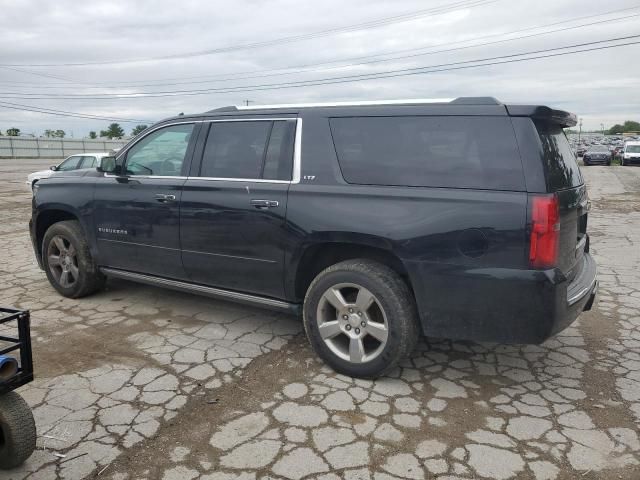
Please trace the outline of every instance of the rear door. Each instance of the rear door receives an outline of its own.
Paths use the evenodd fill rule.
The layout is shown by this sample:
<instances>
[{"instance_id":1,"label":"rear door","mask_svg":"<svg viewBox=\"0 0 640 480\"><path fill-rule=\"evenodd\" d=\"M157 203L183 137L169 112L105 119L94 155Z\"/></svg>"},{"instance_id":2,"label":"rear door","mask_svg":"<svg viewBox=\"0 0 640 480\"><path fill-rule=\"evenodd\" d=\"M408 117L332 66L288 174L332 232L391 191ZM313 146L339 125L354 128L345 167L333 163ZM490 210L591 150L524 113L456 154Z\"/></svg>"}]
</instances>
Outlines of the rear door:
<instances>
[{"instance_id":1,"label":"rear door","mask_svg":"<svg viewBox=\"0 0 640 480\"><path fill-rule=\"evenodd\" d=\"M585 251L588 251L588 237L586 233L589 204L587 192L577 161L564 132L560 126L541 122L535 122L538 133L542 144L547 191L556 194L559 204L560 226L558 266L571 281L579 272L582 265L581 261Z\"/></svg>"},{"instance_id":2,"label":"rear door","mask_svg":"<svg viewBox=\"0 0 640 480\"><path fill-rule=\"evenodd\" d=\"M183 265L192 282L233 290L280 298L284 298L283 275L284 254L286 247L285 221L288 191L293 172L293 152L296 123L296 118L261 118L212 121L204 124L200 137L197 157L184 188L181 206L181 226L180 231Z\"/></svg>"}]
</instances>

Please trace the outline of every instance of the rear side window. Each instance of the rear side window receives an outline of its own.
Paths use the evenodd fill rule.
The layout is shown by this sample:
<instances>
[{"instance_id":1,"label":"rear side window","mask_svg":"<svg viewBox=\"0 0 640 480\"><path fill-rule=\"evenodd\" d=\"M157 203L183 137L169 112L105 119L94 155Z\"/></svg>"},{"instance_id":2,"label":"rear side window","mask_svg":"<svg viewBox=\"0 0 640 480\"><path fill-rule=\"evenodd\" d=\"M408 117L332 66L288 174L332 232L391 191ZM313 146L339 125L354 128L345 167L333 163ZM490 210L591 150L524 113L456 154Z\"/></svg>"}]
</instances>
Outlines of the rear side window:
<instances>
[{"instance_id":1,"label":"rear side window","mask_svg":"<svg viewBox=\"0 0 640 480\"><path fill-rule=\"evenodd\" d=\"M524 181L521 161L510 120L506 117L422 116L397 116L393 117L355 117L330 119L330 125L342 173L347 182L357 184L416 186L508 190L524 190Z\"/></svg>"},{"instance_id":2,"label":"rear side window","mask_svg":"<svg viewBox=\"0 0 640 480\"><path fill-rule=\"evenodd\" d=\"M292 171L294 122L282 121L237 121L233 122L215 122L211 124L205 147L200 174L201 177L240 179L257 179L290 180Z\"/></svg>"},{"instance_id":3,"label":"rear side window","mask_svg":"<svg viewBox=\"0 0 640 480\"><path fill-rule=\"evenodd\" d=\"M536 123L536 127L538 131L543 148L545 168L549 191L556 191L583 185L583 180L573 151L562 128L557 126Z\"/></svg>"}]
</instances>

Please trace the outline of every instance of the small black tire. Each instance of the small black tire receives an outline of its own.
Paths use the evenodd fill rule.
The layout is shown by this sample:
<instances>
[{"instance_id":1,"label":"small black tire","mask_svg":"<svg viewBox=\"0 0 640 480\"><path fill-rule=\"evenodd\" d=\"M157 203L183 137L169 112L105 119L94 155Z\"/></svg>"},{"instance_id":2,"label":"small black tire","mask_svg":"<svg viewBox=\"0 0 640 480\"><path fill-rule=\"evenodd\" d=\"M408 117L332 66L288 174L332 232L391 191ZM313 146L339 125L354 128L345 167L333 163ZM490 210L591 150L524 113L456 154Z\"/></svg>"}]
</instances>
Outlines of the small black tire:
<instances>
[{"instance_id":1,"label":"small black tire","mask_svg":"<svg viewBox=\"0 0 640 480\"><path fill-rule=\"evenodd\" d=\"M92 257L88 243L79 222L75 220L69 220L56 223L49 227L44 236L42 244L42 259L44 270L51 285L62 295L69 298L80 298L91 294L102 289L107 279L100 271ZM73 277L73 284L62 285L60 279L55 276L52 270L48 253L51 244L56 237L61 238L73 247L76 256L72 261L78 274L77 278ZM56 266L53 270L58 271Z\"/></svg>"},{"instance_id":2,"label":"small black tire","mask_svg":"<svg viewBox=\"0 0 640 480\"><path fill-rule=\"evenodd\" d=\"M11 469L20 465L29 458L36 448L36 427L33 415L29 406L21 396L13 391L0 396L0 469Z\"/></svg>"},{"instance_id":3,"label":"small black tire","mask_svg":"<svg viewBox=\"0 0 640 480\"><path fill-rule=\"evenodd\" d=\"M334 264L318 274L309 287L304 300L303 317L305 332L312 347L322 360L338 373L357 378L376 378L388 372L413 351L419 338L418 316L414 297L407 284L395 271L383 264L366 259L353 259ZM381 343L378 355L362 363L355 363L336 354L321 336L318 316L320 300L329 289L342 284L353 284L363 287L371 293L386 317L388 331L385 345ZM347 335L345 331L337 335ZM348 335L345 340L351 341Z\"/></svg>"}]
</instances>

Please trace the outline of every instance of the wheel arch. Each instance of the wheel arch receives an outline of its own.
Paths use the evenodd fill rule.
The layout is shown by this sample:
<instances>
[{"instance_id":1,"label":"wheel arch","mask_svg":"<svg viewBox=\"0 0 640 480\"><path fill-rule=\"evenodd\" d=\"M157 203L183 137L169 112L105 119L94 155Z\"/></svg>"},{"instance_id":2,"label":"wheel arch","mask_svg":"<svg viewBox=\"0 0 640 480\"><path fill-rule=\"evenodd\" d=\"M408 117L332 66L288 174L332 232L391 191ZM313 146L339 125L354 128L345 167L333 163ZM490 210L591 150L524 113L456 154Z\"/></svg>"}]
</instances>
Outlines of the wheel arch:
<instances>
[{"instance_id":1,"label":"wheel arch","mask_svg":"<svg viewBox=\"0 0 640 480\"><path fill-rule=\"evenodd\" d=\"M42 257L42 244L45 233L53 224L65 221L73 220L78 221L86 237L86 231L78 213L66 208L57 206L41 210L35 219L33 230L34 238L34 242L37 254L40 260Z\"/></svg>"},{"instance_id":2,"label":"wheel arch","mask_svg":"<svg viewBox=\"0 0 640 480\"><path fill-rule=\"evenodd\" d=\"M389 267L396 272L404 279L412 291L412 287L408 272L400 256L393 250L392 245L387 239L368 236L349 239L339 238L320 240L307 244L298 250L288 271L293 273L288 275L287 281L285 286L291 297L298 301L302 301L309 286L315 277L323 270L329 266L345 260L361 258L376 261Z\"/></svg>"}]
</instances>

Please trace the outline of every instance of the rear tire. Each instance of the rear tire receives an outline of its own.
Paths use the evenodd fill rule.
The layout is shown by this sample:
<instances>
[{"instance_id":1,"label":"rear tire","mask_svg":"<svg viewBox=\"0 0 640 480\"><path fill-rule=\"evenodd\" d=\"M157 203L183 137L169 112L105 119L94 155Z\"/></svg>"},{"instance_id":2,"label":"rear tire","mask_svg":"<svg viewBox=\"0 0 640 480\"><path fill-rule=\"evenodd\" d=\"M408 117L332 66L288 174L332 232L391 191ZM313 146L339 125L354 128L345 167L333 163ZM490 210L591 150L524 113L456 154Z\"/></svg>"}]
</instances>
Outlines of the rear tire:
<instances>
[{"instance_id":1,"label":"rear tire","mask_svg":"<svg viewBox=\"0 0 640 480\"><path fill-rule=\"evenodd\" d=\"M21 396L12 391L0 396L0 469L7 469L14 468L20 465L29 458L35 449L36 445L36 427L33 415L29 406Z\"/></svg>"},{"instance_id":2,"label":"rear tire","mask_svg":"<svg viewBox=\"0 0 640 480\"><path fill-rule=\"evenodd\" d=\"M42 248L42 259L45 272L50 283L61 295L70 298L79 298L93 293L103 288L106 280L104 275L100 272L91 255L88 243L78 221L72 220L55 223L45 232Z\"/></svg>"},{"instance_id":3,"label":"rear tire","mask_svg":"<svg viewBox=\"0 0 640 480\"><path fill-rule=\"evenodd\" d=\"M404 358L412 352L419 337L417 311L414 298L408 286L397 273L385 265L365 259L355 259L338 263L322 271L312 282L305 297L303 313L305 331L314 351L335 371L352 377L376 378L391 370Z\"/></svg>"}]
</instances>

